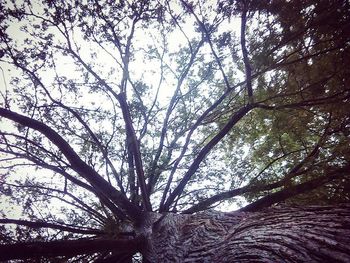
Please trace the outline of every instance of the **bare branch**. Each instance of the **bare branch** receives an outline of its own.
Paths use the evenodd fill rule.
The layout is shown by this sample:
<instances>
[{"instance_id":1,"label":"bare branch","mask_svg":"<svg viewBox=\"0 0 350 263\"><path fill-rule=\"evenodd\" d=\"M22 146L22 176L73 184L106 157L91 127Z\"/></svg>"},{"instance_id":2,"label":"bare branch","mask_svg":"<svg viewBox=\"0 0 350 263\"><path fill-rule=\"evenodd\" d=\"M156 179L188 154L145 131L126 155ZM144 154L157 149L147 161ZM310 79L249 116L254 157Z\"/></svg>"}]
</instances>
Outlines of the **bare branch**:
<instances>
[{"instance_id":1,"label":"bare branch","mask_svg":"<svg viewBox=\"0 0 350 263\"><path fill-rule=\"evenodd\" d=\"M140 209L134 205L129 202L125 195L120 192L114 188L93 169L84 162L64 139L50 127L38 121L0 107L0 116L4 117L40 132L44 135L53 143L57 146L67 159L70 163L72 168L79 174L85 178L88 182L102 193L108 198L125 210L128 215L135 219L139 218L140 214Z\"/></svg>"},{"instance_id":2,"label":"bare branch","mask_svg":"<svg viewBox=\"0 0 350 263\"><path fill-rule=\"evenodd\" d=\"M214 48L213 41L212 43L210 32L203 22L204 21L200 20L196 13L194 11L185 1L181 0L181 1L190 11L195 18L204 34L205 34L206 38L205 40L208 41L211 51L215 59L215 60L219 67L219 69L222 75L224 82L228 91L229 90L232 88L229 81L222 64L221 61Z\"/></svg>"},{"instance_id":3,"label":"bare branch","mask_svg":"<svg viewBox=\"0 0 350 263\"><path fill-rule=\"evenodd\" d=\"M71 227L64 225L57 224L39 221L35 221L21 220L5 218L6 219L0 219L0 224L13 224L27 226L34 229L43 228L57 229L58 230L81 234L96 235L101 235L105 234L105 232L97 229L90 229L75 227Z\"/></svg>"},{"instance_id":4,"label":"bare branch","mask_svg":"<svg viewBox=\"0 0 350 263\"><path fill-rule=\"evenodd\" d=\"M275 189L284 186L293 178L301 175L312 169L310 168L305 168L304 170L300 171L302 167L311 162L316 158L320 148L324 143L329 129L331 118L329 118L329 121L324 130L324 132L314 147L303 159L287 172L287 174L280 180L274 183L269 184L265 185L254 185L255 182L262 173L275 162L293 153L300 152L300 150L291 152L275 159L271 162L263 169L251 180L249 184L243 187L223 192L215 195L204 200L184 211L183 213L192 213L207 209L211 205L217 202L227 199L250 192L257 192Z\"/></svg>"},{"instance_id":5,"label":"bare branch","mask_svg":"<svg viewBox=\"0 0 350 263\"><path fill-rule=\"evenodd\" d=\"M138 181L140 185L141 193L145 207L147 211L152 211L152 209L149 197L146 186L145 179L144 171L142 161L139 144L136 135L135 131L133 127L131 118L125 95L125 93L121 93L117 96L122 110L125 123L127 136L127 140L130 145L134 159L136 169L136 173L138 177Z\"/></svg>"},{"instance_id":6,"label":"bare branch","mask_svg":"<svg viewBox=\"0 0 350 263\"><path fill-rule=\"evenodd\" d=\"M231 130L233 126L249 112L253 107L248 104L233 114L231 118L221 130L204 146L190 166L188 170L180 182L174 190L170 195L164 205L160 210L163 211L167 211L176 198L176 197L180 196L183 190L193 174L196 172L200 164L208 153L214 148L214 146L218 144L225 135Z\"/></svg>"},{"instance_id":7,"label":"bare branch","mask_svg":"<svg viewBox=\"0 0 350 263\"><path fill-rule=\"evenodd\" d=\"M151 165L150 179L148 185L149 191L150 193L152 188L153 188L156 183L158 179L155 175L155 171L164 146L164 142L167 132L169 119L172 113L179 98L178 97L181 87L189 71L193 64L198 53L204 42L203 38L198 44L196 48L192 54L191 52L191 56L189 61L185 68L182 72L178 80L176 89L175 90L167 109L166 115L164 120L162 129L158 148L153 161Z\"/></svg>"},{"instance_id":8,"label":"bare branch","mask_svg":"<svg viewBox=\"0 0 350 263\"><path fill-rule=\"evenodd\" d=\"M134 128L133 129L132 121L129 110L129 106L127 105L125 91L119 94L114 91L113 88L108 85L107 82L100 77L73 49L69 41L68 34L66 38L68 43L69 51L77 61L79 61L87 71L91 74L116 98L120 105L122 110L125 124L129 137L131 134L131 142L133 146L133 154L135 158L135 164L142 195L144 204L147 211L151 211L152 210L148 194L146 190L146 186L141 156ZM126 89L126 82L128 79L128 74L124 68L122 83L122 91ZM130 47L136 21L133 21L133 28L128 38L128 45L130 49ZM129 59L129 49L123 58L124 67L128 67L127 66Z\"/></svg>"},{"instance_id":9,"label":"bare branch","mask_svg":"<svg viewBox=\"0 0 350 263\"><path fill-rule=\"evenodd\" d=\"M0 245L0 260L24 259L46 257L53 257L62 256L71 257L84 254L92 254L98 252L115 251L119 253L136 253L143 240L139 237L134 239L122 240L108 239L92 239L94 240L87 239L69 240L44 242L21 243Z\"/></svg>"},{"instance_id":10,"label":"bare branch","mask_svg":"<svg viewBox=\"0 0 350 263\"><path fill-rule=\"evenodd\" d=\"M306 193L323 185L335 179L350 175L349 170L350 172L350 165L330 171L324 176L321 176L303 183L292 186L266 196L240 209L239 211L243 211L248 212L257 211L265 207L269 207L273 204L285 201L287 199L291 198L300 194Z\"/></svg>"},{"instance_id":11,"label":"bare branch","mask_svg":"<svg viewBox=\"0 0 350 263\"><path fill-rule=\"evenodd\" d=\"M248 52L246 45L246 36L245 38L246 33L247 13L246 7L245 6L243 12L242 10L241 21L241 46L244 64L245 66L246 84L248 95L249 104L254 102L253 96L252 83L252 71L251 66L249 61Z\"/></svg>"}]
</instances>

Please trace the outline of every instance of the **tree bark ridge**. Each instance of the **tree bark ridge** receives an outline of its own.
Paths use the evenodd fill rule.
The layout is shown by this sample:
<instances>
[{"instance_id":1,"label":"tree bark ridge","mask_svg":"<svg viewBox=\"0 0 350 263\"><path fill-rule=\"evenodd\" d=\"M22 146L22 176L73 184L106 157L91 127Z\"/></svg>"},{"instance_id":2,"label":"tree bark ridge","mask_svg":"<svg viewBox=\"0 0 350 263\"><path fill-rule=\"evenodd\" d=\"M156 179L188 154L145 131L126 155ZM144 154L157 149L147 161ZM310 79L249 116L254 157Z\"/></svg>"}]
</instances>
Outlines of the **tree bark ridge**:
<instances>
[{"instance_id":1,"label":"tree bark ridge","mask_svg":"<svg viewBox=\"0 0 350 263\"><path fill-rule=\"evenodd\" d=\"M336 207L329 206L323 207L318 206L306 207L276 207L263 210L259 212L240 212L224 213L209 211L183 217L171 214L166 216L153 234L152 252L150 256L152 262L291 262L350 262L350 204L344 204Z\"/></svg>"}]
</instances>

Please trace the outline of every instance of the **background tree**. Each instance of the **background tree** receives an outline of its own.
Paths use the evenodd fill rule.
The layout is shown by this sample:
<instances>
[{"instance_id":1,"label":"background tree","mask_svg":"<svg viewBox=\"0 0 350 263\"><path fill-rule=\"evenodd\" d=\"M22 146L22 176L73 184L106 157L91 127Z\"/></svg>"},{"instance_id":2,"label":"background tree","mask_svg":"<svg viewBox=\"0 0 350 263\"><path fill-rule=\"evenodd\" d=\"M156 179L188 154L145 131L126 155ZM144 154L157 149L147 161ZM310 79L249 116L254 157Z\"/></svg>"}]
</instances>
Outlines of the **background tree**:
<instances>
[{"instance_id":1,"label":"background tree","mask_svg":"<svg viewBox=\"0 0 350 263\"><path fill-rule=\"evenodd\" d=\"M349 91L350 6L348 1L165 1L5 1L0 7L2 89L1 118L1 224L0 260L30 260L42 262L228 262L306 262L317 261L348 262L350 258L350 221L349 204L333 205L349 201L350 140ZM215 207L222 210L241 207L238 212L225 213L214 211Z\"/></svg>"}]
</instances>

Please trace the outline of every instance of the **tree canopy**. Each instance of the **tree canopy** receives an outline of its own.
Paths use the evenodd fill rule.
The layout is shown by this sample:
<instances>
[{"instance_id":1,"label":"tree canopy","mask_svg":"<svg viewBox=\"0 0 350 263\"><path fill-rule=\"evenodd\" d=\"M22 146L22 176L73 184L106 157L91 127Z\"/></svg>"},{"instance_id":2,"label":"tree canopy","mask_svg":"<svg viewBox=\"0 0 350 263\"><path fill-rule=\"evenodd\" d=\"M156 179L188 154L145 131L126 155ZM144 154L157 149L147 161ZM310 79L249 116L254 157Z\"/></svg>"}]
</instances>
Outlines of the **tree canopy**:
<instances>
[{"instance_id":1,"label":"tree canopy","mask_svg":"<svg viewBox=\"0 0 350 263\"><path fill-rule=\"evenodd\" d=\"M276 204L302 205L330 205L350 201L350 66L350 2L345 0L271 0L267 1L233 0L228 1L110 0L63 1L5 0L0 3L0 65L1 69L0 190L0 242L7 245L35 241L42 245L41 255L46 257L61 256L67 259L99 262L111 256L107 248L118 247L117 257L124 254L129 258L137 252L142 239L137 233L151 212L189 214L212 209L239 209L246 212L258 211ZM68 253L53 254L49 251L60 249Z\"/></svg>"}]
</instances>

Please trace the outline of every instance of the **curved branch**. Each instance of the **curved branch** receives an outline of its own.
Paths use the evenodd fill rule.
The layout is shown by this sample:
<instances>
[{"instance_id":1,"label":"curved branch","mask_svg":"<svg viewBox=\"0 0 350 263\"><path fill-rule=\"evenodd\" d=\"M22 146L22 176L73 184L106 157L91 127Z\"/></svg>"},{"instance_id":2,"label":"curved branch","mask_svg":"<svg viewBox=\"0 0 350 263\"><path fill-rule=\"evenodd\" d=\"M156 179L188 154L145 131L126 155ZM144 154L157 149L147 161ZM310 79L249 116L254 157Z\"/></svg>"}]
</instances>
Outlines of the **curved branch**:
<instances>
[{"instance_id":1,"label":"curved branch","mask_svg":"<svg viewBox=\"0 0 350 263\"><path fill-rule=\"evenodd\" d=\"M164 119L158 148L151 166L150 178L148 187L149 193L155 185L157 181L159 176L155 176L155 170L156 172L158 162L162 152L164 146L164 142L167 132L169 119L173 111L178 100L178 96L181 87L184 81L195 61L197 55L205 40L201 39L196 48L191 55L190 59L188 63L182 72L178 80L176 89L175 90L167 109L166 115Z\"/></svg>"},{"instance_id":2,"label":"curved branch","mask_svg":"<svg viewBox=\"0 0 350 263\"><path fill-rule=\"evenodd\" d=\"M300 170L305 164L309 163L316 158L320 147L324 143L328 129L329 129L330 121L326 127L324 132L312 150L307 154L303 160L302 160L292 168L289 171L282 179L274 183L266 185L260 185L256 186L252 185L263 172L276 161L292 153L298 152L300 151L294 151L282 156L275 159L271 162L251 180L249 184L243 187L223 192L212 196L194 205L188 209L182 212L185 213L192 213L207 209L211 205L220 201L227 199L250 192L257 192L270 190L278 188L284 185L293 178L302 174L308 171L308 169L301 171Z\"/></svg>"},{"instance_id":3,"label":"curved branch","mask_svg":"<svg viewBox=\"0 0 350 263\"><path fill-rule=\"evenodd\" d=\"M33 157L28 154L22 154L8 151L0 149L0 152L9 153L7 154L15 155L17 159L18 158L22 158L28 160L32 162L36 165L42 167L42 168L50 170L61 175L66 179L70 181L74 184L79 186L89 191L95 195L100 199L101 203L105 205L107 207L120 219L125 219L125 216L123 212L117 207L104 195L97 189L94 188L80 180L71 175L64 170L54 165L49 164L40 159L33 156Z\"/></svg>"},{"instance_id":4,"label":"curved branch","mask_svg":"<svg viewBox=\"0 0 350 263\"><path fill-rule=\"evenodd\" d=\"M116 251L122 253L136 253L143 241L141 237L129 240L98 239L91 240L87 239L53 241L49 242L43 242L21 243L0 245L0 260L24 259L46 257L53 257L62 256L71 257L84 254L91 254L101 252Z\"/></svg>"},{"instance_id":5,"label":"curved branch","mask_svg":"<svg viewBox=\"0 0 350 263\"><path fill-rule=\"evenodd\" d=\"M5 219L0 219L0 224L13 224L27 226L34 229L43 228L57 229L58 230L81 234L96 235L101 235L105 234L105 232L97 229L91 229L75 228L63 225L62 225L51 223L36 221L36 222L24 220L11 219L7 218Z\"/></svg>"},{"instance_id":6,"label":"curved branch","mask_svg":"<svg viewBox=\"0 0 350 263\"><path fill-rule=\"evenodd\" d=\"M245 116L253 107L252 105L248 104L236 112L222 129L204 146L190 166L188 170L178 185L170 195L164 205L160 210L163 211L167 211L176 198L176 197L180 196L189 180L199 167L200 164L208 153L217 145L234 126L237 122Z\"/></svg>"},{"instance_id":7,"label":"curved branch","mask_svg":"<svg viewBox=\"0 0 350 263\"><path fill-rule=\"evenodd\" d=\"M248 52L246 45L246 36L245 38L246 31L247 15L247 11L245 7L244 9L241 16L241 46L243 58L243 61L245 66L246 84L248 96L249 103L253 103L254 102L253 98L252 81L252 69L249 61Z\"/></svg>"},{"instance_id":8,"label":"curved branch","mask_svg":"<svg viewBox=\"0 0 350 263\"><path fill-rule=\"evenodd\" d=\"M152 209L148 193L146 187L145 177L144 172L141 155L139 144L136 135L132 122L131 115L130 117L129 107L127 103L125 93L120 93L118 96L118 100L120 104L125 122L128 144L130 144L130 148L133 156L137 175L140 186L143 202L147 211L152 211Z\"/></svg>"},{"instance_id":9,"label":"curved branch","mask_svg":"<svg viewBox=\"0 0 350 263\"><path fill-rule=\"evenodd\" d=\"M110 167L114 176L117 181L118 185L120 189L123 194L125 193L122 183L114 166L111 160L109 159L107 151L103 146L99 139L97 138L96 134L92 131L90 127L76 111L60 102L53 99L47 90L44 88L45 91L52 101L68 111L73 114L76 118L83 126L85 128L100 150L107 163Z\"/></svg>"},{"instance_id":10,"label":"curved branch","mask_svg":"<svg viewBox=\"0 0 350 263\"><path fill-rule=\"evenodd\" d=\"M61 102L53 98L50 93L40 79L34 72L23 66L19 64L18 63L14 57L13 59L15 64L31 77L36 82L34 83L39 84L51 101L71 113L83 126L85 128L100 150L108 165L110 166L115 178L122 193L125 194L122 183L119 178L116 170L112 162L108 157L107 150L105 149L100 141L87 123L75 110L70 107L67 106Z\"/></svg>"},{"instance_id":11,"label":"curved branch","mask_svg":"<svg viewBox=\"0 0 350 263\"><path fill-rule=\"evenodd\" d=\"M197 22L200 26L201 30L202 30L206 37L206 41L208 41L211 51L215 59L215 60L219 67L219 69L223 77L227 90L231 90L231 86L229 81L222 64L221 61L214 48L213 42L211 41L210 30L209 31L203 21L201 21L197 15L189 5L189 4L182 0L181 0L182 4L190 11L195 18Z\"/></svg>"},{"instance_id":12,"label":"curved branch","mask_svg":"<svg viewBox=\"0 0 350 263\"><path fill-rule=\"evenodd\" d=\"M37 165L45 169L51 170L62 175L64 177L69 180L73 183L97 195L96 190L94 189L89 185L71 175L64 170L59 168L58 165L52 165L47 163L43 160L35 156L28 152L23 153L15 152L11 149L12 150L6 150L0 149L0 153L1 152L17 156L13 158L16 159L22 158L32 162L36 165ZM29 139L16 134L8 133L4 133L0 131L0 134L5 137L7 135L17 137L15 138L25 139L26 141L31 143L39 149L49 154L58 159L58 157L54 155L54 154L43 147L39 145L33 141ZM11 148L15 146L8 143L6 143L7 146ZM60 159L58 160L69 166L68 163L64 163L64 161ZM16 145L15 147L20 150L24 150L20 148Z\"/></svg>"},{"instance_id":13,"label":"curved branch","mask_svg":"<svg viewBox=\"0 0 350 263\"><path fill-rule=\"evenodd\" d=\"M94 187L101 193L125 210L128 215L133 219L138 220L141 212L139 208L133 204L128 201L127 197L113 187L92 168L88 165L82 160L68 143L65 139L63 139L60 135L47 125L43 123L20 114L11 111L4 108L0 108L0 116L4 117L20 124L38 131L44 135L60 150L70 163L73 169L82 176Z\"/></svg>"},{"instance_id":14,"label":"curved branch","mask_svg":"<svg viewBox=\"0 0 350 263\"><path fill-rule=\"evenodd\" d=\"M261 185L255 186L250 184L246 186L227 191L214 195L196 204L182 212L182 213L186 214L190 214L204 210L216 203L222 201L226 199L232 198L236 196L251 192L257 193L258 192L271 190L284 186L287 179L285 178L284 178L276 182L266 185ZM298 172L300 173L293 174L293 177L301 174L304 172ZM290 180L291 176L287 178Z\"/></svg>"},{"instance_id":15,"label":"curved branch","mask_svg":"<svg viewBox=\"0 0 350 263\"><path fill-rule=\"evenodd\" d=\"M103 223L106 219L106 217L101 214L101 213L90 206L72 194L65 190L63 191L58 189L52 188L47 187L39 185L20 185L8 183L4 183L7 185L11 187L20 188L26 188L33 189L37 193L43 196L50 198L55 198L70 205L71 205L88 213L94 217L96 221L103 224ZM69 201L64 198L60 196L49 194L49 192L52 192L56 193L64 195L62 196L66 196L66 195L76 202L76 203ZM43 191L41 190L45 191L47 192L41 192ZM112 208L111 211L113 211Z\"/></svg>"},{"instance_id":16,"label":"curved branch","mask_svg":"<svg viewBox=\"0 0 350 263\"><path fill-rule=\"evenodd\" d=\"M260 209L271 206L273 204L277 203L282 202L292 197L296 196L300 194L306 193L323 185L333 180L346 175L350 175L350 165L335 170L324 176L316 178L300 184L296 185L290 187L277 192L266 196L240 209L239 211L251 212L260 210Z\"/></svg>"},{"instance_id":17,"label":"curved branch","mask_svg":"<svg viewBox=\"0 0 350 263\"><path fill-rule=\"evenodd\" d=\"M170 184L172 183L173 177L183 157L184 157L187 150L192 136L195 131L210 113L211 112L223 102L226 97L238 87L244 84L246 82L244 81L239 83L227 90L209 107L205 110L192 126L187 134L185 142L182 148L181 152L176 160L175 159L174 165L169 176L160 204L160 208L164 205L165 199L170 188Z\"/></svg>"},{"instance_id":18,"label":"curved branch","mask_svg":"<svg viewBox=\"0 0 350 263\"><path fill-rule=\"evenodd\" d=\"M119 94L118 94L108 85L106 81L101 78L73 49L69 42L69 38L67 38L68 44L68 49L67 51L71 53L75 59L81 63L85 69L99 81L116 99L119 103L121 107L126 128L127 132L131 135L131 139L133 142L133 149L134 147L133 155L135 155L135 164L142 195L144 204L147 211L151 211L152 209L148 194L146 190L146 186L140 150L137 141L135 131L133 127L128 104L127 106L125 91ZM124 90L128 78L125 69L123 72L122 86ZM129 46L133 33L133 28L131 33L128 39L128 44ZM128 62L128 58L124 56L123 61L126 66ZM132 204L136 209L136 210L140 210L136 205ZM128 201L129 205L131 203ZM135 26L133 23L133 27Z\"/></svg>"}]
</instances>

